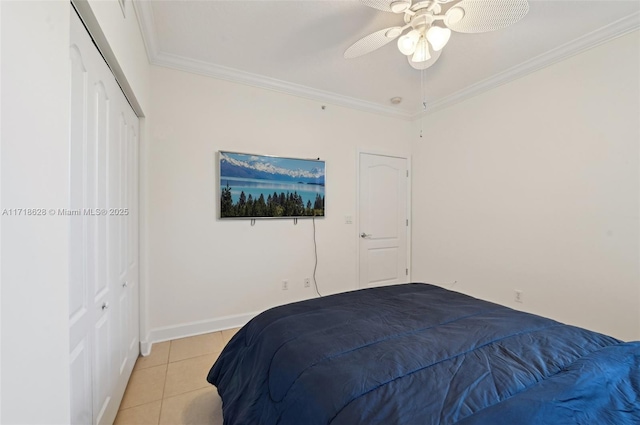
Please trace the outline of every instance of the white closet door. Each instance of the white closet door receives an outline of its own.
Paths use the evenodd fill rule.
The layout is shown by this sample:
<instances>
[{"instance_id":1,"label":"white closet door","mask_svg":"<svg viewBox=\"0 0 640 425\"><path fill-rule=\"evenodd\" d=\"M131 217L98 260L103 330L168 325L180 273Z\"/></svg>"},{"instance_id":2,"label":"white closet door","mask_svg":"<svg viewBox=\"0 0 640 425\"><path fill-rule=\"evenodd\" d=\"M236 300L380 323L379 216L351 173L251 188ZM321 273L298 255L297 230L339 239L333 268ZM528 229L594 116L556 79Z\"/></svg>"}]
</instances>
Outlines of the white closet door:
<instances>
[{"instance_id":1,"label":"white closet door","mask_svg":"<svg viewBox=\"0 0 640 425\"><path fill-rule=\"evenodd\" d=\"M72 424L85 424L93 422L92 391L92 331L94 317L87 277L90 257L87 244L88 229L85 229L84 216L71 216L70 237L70 290L69 294L70 332L71 400ZM84 166L88 152L86 123L84 119L88 111L87 99L89 95L87 72L82 55L77 46L72 45L70 53L71 61L71 101L70 152L70 211L83 209L87 202L84 196L86 180Z\"/></svg>"},{"instance_id":2,"label":"white closet door","mask_svg":"<svg viewBox=\"0 0 640 425\"><path fill-rule=\"evenodd\" d=\"M128 303L128 323L127 332L124 337L128 350L127 354L129 361L133 358L133 364L140 353L139 326L139 246L138 206L139 194L138 190L139 184L138 176L139 150L138 118L132 114L134 121L127 127L125 148L127 152L126 165L127 170L124 182L126 189L126 198L122 198L129 213L123 216L126 223L124 235L126 248L122 255L127 254L125 272L121 284L127 293Z\"/></svg>"},{"instance_id":3,"label":"white closet door","mask_svg":"<svg viewBox=\"0 0 640 425\"><path fill-rule=\"evenodd\" d=\"M137 162L138 120L111 73L76 14L72 10L70 58L71 62L70 203L68 212L57 211L61 219L70 219L70 323L71 411L73 424L112 423L139 351L138 337L137 232Z\"/></svg>"}]
</instances>

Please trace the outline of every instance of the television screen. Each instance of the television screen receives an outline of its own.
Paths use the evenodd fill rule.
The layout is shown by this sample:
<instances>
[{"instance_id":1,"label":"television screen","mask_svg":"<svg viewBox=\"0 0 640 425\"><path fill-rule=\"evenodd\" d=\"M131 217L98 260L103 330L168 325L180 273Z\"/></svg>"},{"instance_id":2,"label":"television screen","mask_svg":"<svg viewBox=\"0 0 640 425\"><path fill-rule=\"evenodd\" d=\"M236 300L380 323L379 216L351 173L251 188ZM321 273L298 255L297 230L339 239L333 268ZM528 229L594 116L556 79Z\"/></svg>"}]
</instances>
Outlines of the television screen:
<instances>
[{"instance_id":1,"label":"television screen","mask_svg":"<svg viewBox=\"0 0 640 425\"><path fill-rule=\"evenodd\" d=\"M288 218L323 217L325 213L325 162L320 160L289 158L220 151L219 156L220 218Z\"/></svg>"}]
</instances>

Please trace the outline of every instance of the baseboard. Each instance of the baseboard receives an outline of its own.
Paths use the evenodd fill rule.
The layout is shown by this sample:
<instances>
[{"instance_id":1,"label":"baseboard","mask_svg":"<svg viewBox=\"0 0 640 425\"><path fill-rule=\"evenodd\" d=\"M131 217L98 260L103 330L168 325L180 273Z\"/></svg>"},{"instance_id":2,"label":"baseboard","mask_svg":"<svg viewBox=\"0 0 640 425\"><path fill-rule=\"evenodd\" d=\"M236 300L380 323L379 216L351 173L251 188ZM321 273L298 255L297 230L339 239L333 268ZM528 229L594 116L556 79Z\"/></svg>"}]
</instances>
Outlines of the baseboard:
<instances>
[{"instance_id":1,"label":"baseboard","mask_svg":"<svg viewBox=\"0 0 640 425\"><path fill-rule=\"evenodd\" d=\"M140 341L140 353L141 355L146 357L147 356L151 353L152 344L153 344L150 340L150 334L147 334L145 339Z\"/></svg>"},{"instance_id":2,"label":"baseboard","mask_svg":"<svg viewBox=\"0 0 640 425\"><path fill-rule=\"evenodd\" d=\"M153 343L155 343L197 335L229 329L243 326L254 317L261 313L259 312L253 312L239 315L226 316L219 318L188 323L152 329L148 334L144 341L141 342L141 354L145 356L150 354Z\"/></svg>"}]
</instances>

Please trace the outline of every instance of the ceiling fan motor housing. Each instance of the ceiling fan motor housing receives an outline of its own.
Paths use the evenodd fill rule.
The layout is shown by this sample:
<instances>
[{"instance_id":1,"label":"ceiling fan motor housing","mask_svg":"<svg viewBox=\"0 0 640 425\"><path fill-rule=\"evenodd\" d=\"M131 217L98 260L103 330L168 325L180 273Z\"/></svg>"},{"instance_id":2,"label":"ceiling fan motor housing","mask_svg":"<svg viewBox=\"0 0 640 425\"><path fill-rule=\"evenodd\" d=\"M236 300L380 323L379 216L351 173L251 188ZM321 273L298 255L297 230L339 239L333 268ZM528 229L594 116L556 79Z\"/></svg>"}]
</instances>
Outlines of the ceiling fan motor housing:
<instances>
[{"instance_id":1,"label":"ceiling fan motor housing","mask_svg":"<svg viewBox=\"0 0 640 425\"><path fill-rule=\"evenodd\" d=\"M426 29L431 26L435 19L433 13L427 10L420 10L414 15L413 15L408 23L410 24L412 28L422 32Z\"/></svg>"}]
</instances>

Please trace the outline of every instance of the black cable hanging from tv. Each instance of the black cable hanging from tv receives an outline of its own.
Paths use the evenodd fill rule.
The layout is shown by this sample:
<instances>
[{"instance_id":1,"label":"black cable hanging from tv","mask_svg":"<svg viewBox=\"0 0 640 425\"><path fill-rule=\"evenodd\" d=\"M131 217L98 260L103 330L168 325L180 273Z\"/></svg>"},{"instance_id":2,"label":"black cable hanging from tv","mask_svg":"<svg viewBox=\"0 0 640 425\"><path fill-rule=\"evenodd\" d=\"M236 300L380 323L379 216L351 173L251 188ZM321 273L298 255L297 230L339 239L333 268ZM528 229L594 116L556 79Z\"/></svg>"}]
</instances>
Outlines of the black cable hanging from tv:
<instances>
[{"instance_id":1,"label":"black cable hanging from tv","mask_svg":"<svg viewBox=\"0 0 640 425\"><path fill-rule=\"evenodd\" d=\"M314 252L315 260L313 274L313 278L315 290L319 297L322 297L322 295L319 291L316 277L316 273L318 264L317 245L316 236L315 215L315 213L312 218L313 228L313 232Z\"/></svg>"}]
</instances>

